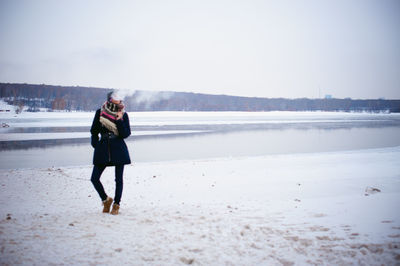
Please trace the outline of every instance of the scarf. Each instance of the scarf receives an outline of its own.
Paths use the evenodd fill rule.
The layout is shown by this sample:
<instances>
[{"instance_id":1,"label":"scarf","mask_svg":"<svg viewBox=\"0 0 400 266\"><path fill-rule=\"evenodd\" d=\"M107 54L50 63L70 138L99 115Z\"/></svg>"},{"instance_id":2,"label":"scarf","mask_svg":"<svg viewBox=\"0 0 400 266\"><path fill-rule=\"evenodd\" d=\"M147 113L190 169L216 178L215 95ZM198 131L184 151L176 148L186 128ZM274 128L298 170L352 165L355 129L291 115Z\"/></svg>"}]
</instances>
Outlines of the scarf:
<instances>
[{"instance_id":1,"label":"scarf","mask_svg":"<svg viewBox=\"0 0 400 266\"><path fill-rule=\"evenodd\" d=\"M100 115L100 123L110 131L114 133L114 135L118 136L118 130L116 124L117 113L120 111L124 112L124 106L121 102L120 104L115 104L109 101L107 101L102 105Z\"/></svg>"}]
</instances>

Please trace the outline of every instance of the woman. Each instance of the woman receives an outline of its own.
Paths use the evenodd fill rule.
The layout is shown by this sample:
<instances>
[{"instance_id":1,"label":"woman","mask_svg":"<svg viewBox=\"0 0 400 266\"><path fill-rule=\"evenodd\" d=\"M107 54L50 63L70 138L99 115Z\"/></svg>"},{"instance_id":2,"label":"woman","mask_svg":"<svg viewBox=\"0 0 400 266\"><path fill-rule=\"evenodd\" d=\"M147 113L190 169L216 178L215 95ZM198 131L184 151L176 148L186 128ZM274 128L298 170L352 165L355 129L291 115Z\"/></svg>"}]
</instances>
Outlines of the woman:
<instances>
[{"instance_id":1,"label":"woman","mask_svg":"<svg viewBox=\"0 0 400 266\"><path fill-rule=\"evenodd\" d=\"M113 199L107 196L100 180L101 175L107 166L115 166L115 180L116 184L114 202L112 207L111 214L116 215L119 213L120 202L123 188L123 175L124 165L131 163L129 153L126 145L124 139L128 137L131 133L128 114L124 110L124 106L121 99L117 96L115 92L110 92L107 96L107 101L96 112L91 129L91 144L94 149L93 165L94 164L91 180L103 203L103 213L109 213ZM99 134L102 136L99 141Z\"/></svg>"}]
</instances>

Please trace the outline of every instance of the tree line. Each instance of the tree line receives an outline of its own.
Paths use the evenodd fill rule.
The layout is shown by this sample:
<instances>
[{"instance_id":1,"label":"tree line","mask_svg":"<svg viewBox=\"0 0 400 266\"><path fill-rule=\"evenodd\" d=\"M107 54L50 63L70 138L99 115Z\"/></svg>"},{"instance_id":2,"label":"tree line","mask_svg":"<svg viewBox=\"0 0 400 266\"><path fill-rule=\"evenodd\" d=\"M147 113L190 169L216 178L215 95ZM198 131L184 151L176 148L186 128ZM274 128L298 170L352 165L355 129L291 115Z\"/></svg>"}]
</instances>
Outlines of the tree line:
<instances>
[{"instance_id":1,"label":"tree line","mask_svg":"<svg viewBox=\"0 0 400 266\"><path fill-rule=\"evenodd\" d=\"M246 97L180 92L155 92L149 93L145 91L136 91L130 95L125 97L124 101L128 111L339 111L396 112L400 112L400 100L370 99L338 99L334 98L328 99L317 99L301 98L295 99ZM64 86L9 83L0 83L0 98L11 104L22 107L29 111L38 111L41 107L50 110L83 111L92 111L98 109L105 100L107 93L114 89L110 88L103 88L72 86Z\"/></svg>"}]
</instances>

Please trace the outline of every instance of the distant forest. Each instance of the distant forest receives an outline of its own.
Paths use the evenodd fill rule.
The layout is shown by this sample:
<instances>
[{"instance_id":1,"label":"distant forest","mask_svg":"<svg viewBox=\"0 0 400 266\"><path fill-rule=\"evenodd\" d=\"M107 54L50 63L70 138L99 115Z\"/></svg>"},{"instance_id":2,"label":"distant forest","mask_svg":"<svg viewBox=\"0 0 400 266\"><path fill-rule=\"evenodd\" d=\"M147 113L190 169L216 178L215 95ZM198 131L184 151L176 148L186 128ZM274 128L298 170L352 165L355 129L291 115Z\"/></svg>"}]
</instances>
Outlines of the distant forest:
<instances>
[{"instance_id":1,"label":"distant forest","mask_svg":"<svg viewBox=\"0 0 400 266\"><path fill-rule=\"evenodd\" d=\"M124 99L127 111L339 111L396 112L400 112L400 100L395 100L373 99L368 100L338 99L334 98L326 99L314 99L302 98L294 99L246 97L179 92L169 92L165 91L159 92L135 91ZM0 98L10 104L18 106L18 110L23 110L35 112L45 108L50 111L54 110L81 111L92 111L98 109L105 100L107 93L114 89L110 88L102 88L71 86L40 85L8 83L0 83Z\"/></svg>"}]
</instances>

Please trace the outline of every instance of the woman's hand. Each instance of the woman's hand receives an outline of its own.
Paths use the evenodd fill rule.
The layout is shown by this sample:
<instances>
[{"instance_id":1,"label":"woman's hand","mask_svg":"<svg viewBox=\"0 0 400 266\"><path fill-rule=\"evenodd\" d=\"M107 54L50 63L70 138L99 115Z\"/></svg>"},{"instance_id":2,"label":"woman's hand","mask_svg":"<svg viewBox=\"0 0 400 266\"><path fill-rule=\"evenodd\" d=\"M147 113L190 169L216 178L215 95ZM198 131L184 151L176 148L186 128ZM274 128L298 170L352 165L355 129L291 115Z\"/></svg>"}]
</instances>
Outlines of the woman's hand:
<instances>
[{"instance_id":1,"label":"woman's hand","mask_svg":"<svg viewBox=\"0 0 400 266\"><path fill-rule=\"evenodd\" d=\"M118 111L120 112L117 112L117 116L116 119L118 120L122 119L123 115L122 111Z\"/></svg>"}]
</instances>

